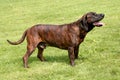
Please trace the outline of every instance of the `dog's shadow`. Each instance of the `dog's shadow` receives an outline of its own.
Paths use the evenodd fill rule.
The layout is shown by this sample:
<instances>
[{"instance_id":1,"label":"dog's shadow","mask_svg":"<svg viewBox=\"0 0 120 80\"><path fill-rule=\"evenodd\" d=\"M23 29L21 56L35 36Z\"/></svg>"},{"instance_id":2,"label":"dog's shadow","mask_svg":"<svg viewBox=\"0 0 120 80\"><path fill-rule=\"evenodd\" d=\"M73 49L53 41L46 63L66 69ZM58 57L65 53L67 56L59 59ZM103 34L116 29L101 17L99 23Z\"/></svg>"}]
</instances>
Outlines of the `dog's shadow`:
<instances>
[{"instance_id":1,"label":"dog's shadow","mask_svg":"<svg viewBox=\"0 0 120 80\"><path fill-rule=\"evenodd\" d=\"M43 56L45 57L45 61L42 62L53 63L56 62L58 63L62 63L69 64L70 61L68 55L54 56L56 55L52 56ZM39 62L41 62L36 56L31 56L29 59L29 64ZM79 60L81 62L85 62L83 61L88 59L82 56L78 56L80 57L76 60Z\"/></svg>"},{"instance_id":2,"label":"dog's shadow","mask_svg":"<svg viewBox=\"0 0 120 80\"><path fill-rule=\"evenodd\" d=\"M28 64L35 64L38 63L36 64L40 63L44 63L48 64L51 63L49 64L54 63L67 64L69 65L70 63L69 64L70 61L68 55L58 55L60 56L56 55L53 56L47 55L45 56L43 57L45 57L45 61L41 62L43 61L39 61L41 60L36 57L38 56L33 56L29 57L28 62ZM20 62L22 66L23 64L22 58L19 58L18 60L18 58L15 60L11 62L14 63L18 65L18 62ZM88 59L80 55L78 59L77 60L81 63L82 62L83 64L84 60L86 60Z\"/></svg>"},{"instance_id":3,"label":"dog's shadow","mask_svg":"<svg viewBox=\"0 0 120 80\"><path fill-rule=\"evenodd\" d=\"M70 58L66 55L61 55L63 56L47 56L43 57L46 59L44 60L46 61L42 61L45 62L51 63L55 62L62 63L68 63L69 59ZM34 62L39 61L41 62L43 62L38 59L36 56L33 56L29 57L29 63L33 63Z\"/></svg>"}]
</instances>

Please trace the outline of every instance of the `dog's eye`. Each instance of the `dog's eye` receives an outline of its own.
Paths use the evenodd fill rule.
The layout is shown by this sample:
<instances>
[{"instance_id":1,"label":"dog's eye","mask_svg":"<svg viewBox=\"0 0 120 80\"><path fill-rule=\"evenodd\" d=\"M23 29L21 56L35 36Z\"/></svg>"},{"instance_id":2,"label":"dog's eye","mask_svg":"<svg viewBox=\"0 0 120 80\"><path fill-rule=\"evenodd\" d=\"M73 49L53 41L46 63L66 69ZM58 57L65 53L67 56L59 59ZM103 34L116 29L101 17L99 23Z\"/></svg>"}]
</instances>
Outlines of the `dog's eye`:
<instances>
[{"instance_id":1,"label":"dog's eye","mask_svg":"<svg viewBox=\"0 0 120 80\"><path fill-rule=\"evenodd\" d=\"M93 13L93 15L96 15L96 13Z\"/></svg>"},{"instance_id":2,"label":"dog's eye","mask_svg":"<svg viewBox=\"0 0 120 80\"><path fill-rule=\"evenodd\" d=\"M96 15L96 13L94 12L92 12L92 15Z\"/></svg>"}]
</instances>

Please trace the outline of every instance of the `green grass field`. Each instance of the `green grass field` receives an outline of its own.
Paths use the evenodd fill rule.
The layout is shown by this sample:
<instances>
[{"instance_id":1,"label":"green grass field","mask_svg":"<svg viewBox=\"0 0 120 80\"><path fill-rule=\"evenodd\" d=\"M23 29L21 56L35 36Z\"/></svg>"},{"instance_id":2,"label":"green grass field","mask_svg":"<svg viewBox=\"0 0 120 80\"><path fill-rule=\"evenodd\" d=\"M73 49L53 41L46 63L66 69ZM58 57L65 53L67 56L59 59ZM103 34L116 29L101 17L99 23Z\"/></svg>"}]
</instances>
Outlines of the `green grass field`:
<instances>
[{"instance_id":1,"label":"green grass field","mask_svg":"<svg viewBox=\"0 0 120 80\"><path fill-rule=\"evenodd\" d=\"M120 80L120 8L119 3L120 5L120 0L66 0L15 0L0 0L0 80ZM94 11L100 13L105 13L105 16L106 15L103 21L106 25L100 28L95 28L89 33L88 34L84 42L80 45L79 59L74 62L76 63L75 67L71 67L69 64L69 60L67 51L52 47L48 47L44 52L44 55L47 60L46 62L42 62L38 60L36 56L37 54L37 49L29 59L29 64L30 68L27 69L23 68L23 65L22 58L25 53L26 49L26 41L20 45L16 46L10 45L5 41L8 39L15 41L19 39L24 31L28 28L35 24L39 23L44 24L60 24L69 23L74 21L78 19L84 14L90 11Z\"/></svg>"}]
</instances>

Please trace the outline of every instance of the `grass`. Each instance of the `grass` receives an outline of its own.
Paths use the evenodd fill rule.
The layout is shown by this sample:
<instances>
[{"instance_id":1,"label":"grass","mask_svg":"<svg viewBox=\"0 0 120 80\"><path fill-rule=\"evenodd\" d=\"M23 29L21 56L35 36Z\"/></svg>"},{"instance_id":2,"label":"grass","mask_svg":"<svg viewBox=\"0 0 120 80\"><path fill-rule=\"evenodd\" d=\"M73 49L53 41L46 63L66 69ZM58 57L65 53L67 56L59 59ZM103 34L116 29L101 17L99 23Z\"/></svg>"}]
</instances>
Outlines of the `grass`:
<instances>
[{"instance_id":1,"label":"grass","mask_svg":"<svg viewBox=\"0 0 120 80\"><path fill-rule=\"evenodd\" d=\"M120 78L120 26L120 17L119 12L120 14L120 8L119 6L120 0L108 0L110 1L104 0L99 1L95 0L73 0L39 0L0 0L0 80L119 80ZM84 42L80 45L79 59L75 61L76 65L74 68L69 65L69 61L67 51L63 50L57 48L49 47L45 50L44 55L47 60L46 62L40 62L36 57L37 49L34 53L29 59L29 64L30 68L28 69L24 69L23 67L22 58L25 53L26 49L26 44L25 40L24 43L20 45L16 46L9 45L6 41L6 39L9 39L14 41L18 40L21 36L24 30L35 24L39 23L52 24L59 24L68 23L77 20L85 13L90 11L94 11L100 13L105 13L105 19L102 21L106 24L104 27L98 28L93 29L86 37Z\"/></svg>"}]
</instances>

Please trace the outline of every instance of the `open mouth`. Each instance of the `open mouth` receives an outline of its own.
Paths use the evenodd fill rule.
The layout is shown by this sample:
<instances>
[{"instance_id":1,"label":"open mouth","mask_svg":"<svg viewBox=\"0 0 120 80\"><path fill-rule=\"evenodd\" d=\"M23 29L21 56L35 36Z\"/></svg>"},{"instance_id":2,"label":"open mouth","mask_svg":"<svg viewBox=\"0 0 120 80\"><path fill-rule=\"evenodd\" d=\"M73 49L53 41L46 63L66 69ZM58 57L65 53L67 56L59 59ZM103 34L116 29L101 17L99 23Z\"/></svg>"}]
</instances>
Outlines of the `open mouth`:
<instances>
[{"instance_id":1,"label":"open mouth","mask_svg":"<svg viewBox=\"0 0 120 80\"><path fill-rule=\"evenodd\" d=\"M100 22L94 22L93 25L99 27L104 25L104 23Z\"/></svg>"}]
</instances>

